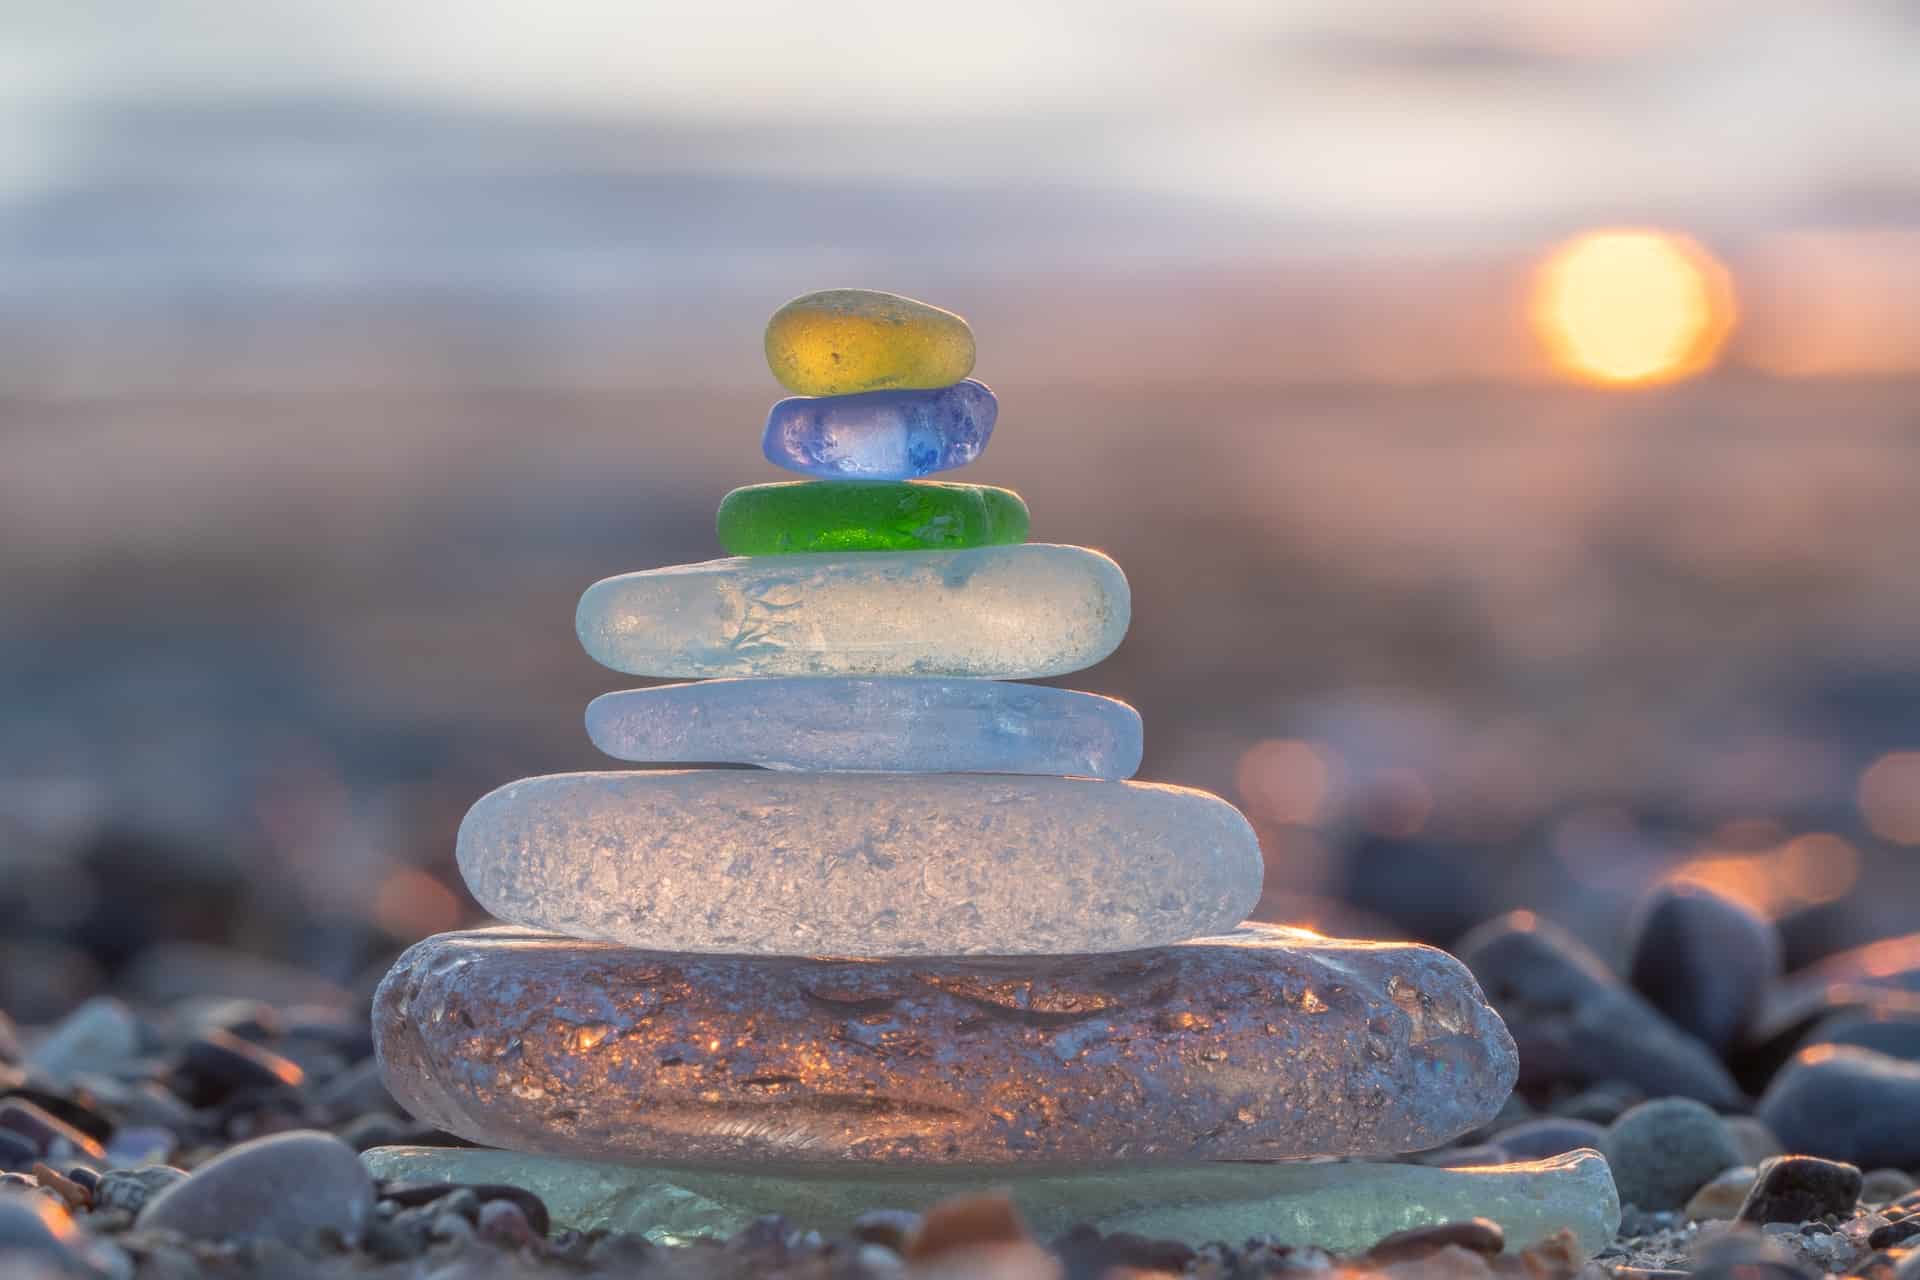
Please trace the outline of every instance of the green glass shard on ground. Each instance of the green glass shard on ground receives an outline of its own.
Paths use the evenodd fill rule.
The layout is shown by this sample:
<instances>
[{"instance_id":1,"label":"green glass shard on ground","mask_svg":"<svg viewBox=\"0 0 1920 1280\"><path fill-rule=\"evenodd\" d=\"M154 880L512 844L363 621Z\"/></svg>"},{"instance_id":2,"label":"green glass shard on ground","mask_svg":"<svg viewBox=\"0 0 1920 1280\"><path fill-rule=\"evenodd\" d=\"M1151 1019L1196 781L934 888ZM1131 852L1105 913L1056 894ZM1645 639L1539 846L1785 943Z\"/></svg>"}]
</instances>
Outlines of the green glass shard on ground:
<instances>
[{"instance_id":1,"label":"green glass shard on ground","mask_svg":"<svg viewBox=\"0 0 1920 1280\"><path fill-rule=\"evenodd\" d=\"M720 541L729 554L750 556L808 552L885 551L960 549L1025 542L1029 531L1029 509L1017 493L998 487L930 482L804 481L749 486L732 490L721 502L716 519Z\"/></svg>"}]
</instances>

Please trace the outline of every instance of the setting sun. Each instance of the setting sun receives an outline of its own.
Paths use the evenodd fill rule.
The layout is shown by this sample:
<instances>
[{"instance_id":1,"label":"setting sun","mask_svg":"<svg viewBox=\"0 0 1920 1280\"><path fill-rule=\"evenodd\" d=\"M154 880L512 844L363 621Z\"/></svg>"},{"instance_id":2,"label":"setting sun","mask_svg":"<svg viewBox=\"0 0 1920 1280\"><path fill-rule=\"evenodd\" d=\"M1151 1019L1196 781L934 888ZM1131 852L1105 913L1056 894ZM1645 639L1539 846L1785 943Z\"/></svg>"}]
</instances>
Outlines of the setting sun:
<instances>
[{"instance_id":1,"label":"setting sun","mask_svg":"<svg viewBox=\"0 0 1920 1280\"><path fill-rule=\"evenodd\" d=\"M1683 378L1706 369L1715 359L1733 321L1732 293L1725 271L1703 248L1683 236L1647 230L1609 230L1585 234L1557 248L1535 272L1532 290L1532 324L1558 370L1580 379L1614 385L1646 384Z\"/></svg>"}]
</instances>

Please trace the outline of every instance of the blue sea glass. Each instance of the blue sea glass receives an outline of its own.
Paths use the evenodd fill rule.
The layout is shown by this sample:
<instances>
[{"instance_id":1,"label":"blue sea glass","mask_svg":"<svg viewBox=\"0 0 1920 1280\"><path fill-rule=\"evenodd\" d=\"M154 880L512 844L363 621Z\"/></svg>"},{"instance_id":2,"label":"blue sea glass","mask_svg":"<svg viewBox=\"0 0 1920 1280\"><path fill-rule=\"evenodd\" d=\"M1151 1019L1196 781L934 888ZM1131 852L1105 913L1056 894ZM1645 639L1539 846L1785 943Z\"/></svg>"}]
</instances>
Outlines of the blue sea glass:
<instances>
[{"instance_id":1,"label":"blue sea glass","mask_svg":"<svg viewBox=\"0 0 1920 1280\"><path fill-rule=\"evenodd\" d=\"M1073 775L1122 780L1137 771L1142 755L1142 723L1135 709L1113 698L1049 687L978 679L805 677L708 680L611 693L595 699L585 712L588 735L601 750L619 759L652 763L741 763L785 770L862 772L957 772Z\"/></svg>"},{"instance_id":2,"label":"blue sea glass","mask_svg":"<svg viewBox=\"0 0 1920 1280\"><path fill-rule=\"evenodd\" d=\"M966 465L978 457L987 444L997 417L997 400L984 384L971 379L934 390L892 390L831 397L791 397L777 402L770 411L762 446L767 460L792 471L828 479L907 480Z\"/></svg>"}]
</instances>

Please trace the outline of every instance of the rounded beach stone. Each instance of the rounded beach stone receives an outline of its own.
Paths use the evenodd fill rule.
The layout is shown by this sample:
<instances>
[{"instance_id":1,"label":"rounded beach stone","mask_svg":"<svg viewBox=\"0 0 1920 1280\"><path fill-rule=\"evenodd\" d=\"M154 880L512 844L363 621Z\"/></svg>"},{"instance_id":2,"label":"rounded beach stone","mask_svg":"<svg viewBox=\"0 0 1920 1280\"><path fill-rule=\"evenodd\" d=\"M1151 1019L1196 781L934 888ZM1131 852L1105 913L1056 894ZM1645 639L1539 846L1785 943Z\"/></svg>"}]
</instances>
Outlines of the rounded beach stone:
<instances>
[{"instance_id":1,"label":"rounded beach stone","mask_svg":"<svg viewBox=\"0 0 1920 1280\"><path fill-rule=\"evenodd\" d=\"M719 505L716 520L719 541L730 555L747 556L810 552L946 550L1022 543L1027 539L1031 517L1020 495L1004 488L933 482L795 481L741 487L729 492Z\"/></svg>"},{"instance_id":2,"label":"rounded beach stone","mask_svg":"<svg viewBox=\"0 0 1920 1280\"><path fill-rule=\"evenodd\" d=\"M692 770L579 773L530 778L498 789L476 802L461 824L456 849L462 875L477 900L499 919L574 936L665 950L772 955L1018 955L1119 951L1160 945L1233 928L1258 901L1264 867L1256 836L1237 809L1205 792L1156 784L1006 775L893 775Z\"/></svg>"},{"instance_id":3,"label":"rounded beach stone","mask_svg":"<svg viewBox=\"0 0 1920 1280\"><path fill-rule=\"evenodd\" d=\"M971 379L933 391L878 391L858 395L786 398L771 408L763 436L763 452L768 461L792 471L832 480L904 481L969 464L985 449L997 419L997 400L985 384Z\"/></svg>"},{"instance_id":4,"label":"rounded beach stone","mask_svg":"<svg viewBox=\"0 0 1920 1280\"><path fill-rule=\"evenodd\" d=\"M1610 1125L1601 1147L1611 1165L1622 1202L1647 1210L1680 1209L1699 1188L1720 1173L1741 1163L1739 1150L1720 1117L1704 1104L1680 1096L1647 1101L1627 1110Z\"/></svg>"},{"instance_id":5,"label":"rounded beach stone","mask_svg":"<svg viewBox=\"0 0 1920 1280\"><path fill-rule=\"evenodd\" d=\"M770 370L783 386L803 396L829 396L892 388L938 388L960 381L974 368L975 342L966 321L957 314L899 295L874 290L838 289L812 293L790 300L772 315L765 334L765 351Z\"/></svg>"},{"instance_id":6,"label":"rounded beach stone","mask_svg":"<svg viewBox=\"0 0 1920 1280\"><path fill-rule=\"evenodd\" d=\"M143 1230L173 1230L192 1237L229 1240L271 1238L297 1244L317 1231L330 1231L350 1244L360 1239L374 1213L375 1187L351 1146L330 1134L313 1130L295 1130L249 1141L231 1148L148 1201L135 1222Z\"/></svg>"},{"instance_id":7,"label":"rounded beach stone","mask_svg":"<svg viewBox=\"0 0 1920 1280\"><path fill-rule=\"evenodd\" d=\"M597 747L618 759L654 763L742 763L784 770L892 772L1032 773L1115 779L1130 777L1139 767L1143 745L1141 719L1133 708L1115 699L1043 686L970 679L805 677L700 681L606 694L588 704L586 730Z\"/></svg>"},{"instance_id":8,"label":"rounded beach stone","mask_svg":"<svg viewBox=\"0 0 1920 1280\"><path fill-rule=\"evenodd\" d=\"M1130 592L1116 563L1095 551L1050 543L954 551L882 552L732 558L621 575L599 581L585 591L576 614L577 635L593 660L620 672L653 677L899 675L1024 679L1066 674L1097 663L1118 647L1130 619Z\"/></svg>"},{"instance_id":9,"label":"rounded beach stone","mask_svg":"<svg viewBox=\"0 0 1920 1280\"><path fill-rule=\"evenodd\" d=\"M1759 1006L1767 986L1782 974L1782 946L1774 922L1743 902L1711 886L1676 878L1656 885L1640 903L1630 930L1629 982L1672 1021L1718 1051L1733 1044Z\"/></svg>"},{"instance_id":10,"label":"rounded beach stone","mask_svg":"<svg viewBox=\"0 0 1920 1280\"><path fill-rule=\"evenodd\" d=\"M416 1118L477 1142L526 1152L615 1161L758 1167L1090 1165L1402 1152L1437 1146L1495 1115L1516 1077L1514 1046L1464 967L1443 952L1417 944L1344 941L1257 924L1223 937L1116 955L874 961L706 956L630 949L508 929L438 935L403 954L376 994L373 1021L389 1089Z\"/></svg>"}]
</instances>

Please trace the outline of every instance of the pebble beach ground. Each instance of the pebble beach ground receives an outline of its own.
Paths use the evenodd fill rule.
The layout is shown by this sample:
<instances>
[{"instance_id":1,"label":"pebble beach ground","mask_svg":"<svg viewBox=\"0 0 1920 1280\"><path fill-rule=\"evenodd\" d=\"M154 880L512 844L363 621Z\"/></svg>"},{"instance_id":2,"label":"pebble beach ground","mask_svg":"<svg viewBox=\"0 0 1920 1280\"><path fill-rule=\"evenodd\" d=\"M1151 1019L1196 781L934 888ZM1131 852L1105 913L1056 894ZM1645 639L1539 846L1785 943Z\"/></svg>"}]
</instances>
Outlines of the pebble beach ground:
<instances>
[{"instance_id":1,"label":"pebble beach ground","mask_svg":"<svg viewBox=\"0 0 1920 1280\"><path fill-rule=\"evenodd\" d=\"M1197 1245L1081 1227L1041 1237L992 1191L959 1195L919 1214L877 1201L848 1231L824 1233L808 1222L766 1217L716 1239L572 1229L522 1187L375 1180L357 1155L373 1147L465 1145L405 1117L383 1088L364 1009L220 997L217 965L197 981L205 989L157 1004L98 996L46 1026L0 1026L0 1275L129 1277L896 1276L1090 1277L1165 1273L1228 1277L1340 1270L1399 1276L1700 1277L1777 1280L1826 1275L1885 1280L1920 1278L1920 1014L1908 989L1920 971L1920 937L1890 940L1782 978L1769 924L1727 900L1688 886L1664 886L1642 906L1622 977L1551 925L1522 912L1484 923L1458 946L1522 1048L1522 1085L1494 1123L1408 1162L1459 1167L1498 1165L1592 1147L1608 1155L1624 1207L1618 1237L1588 1258L1570 1233L1509 1253L1499 1224L1475 1218L1403 1232L1337 1256L1305 1241L1255 1237Z\"/></svg>"}]
</instances>

